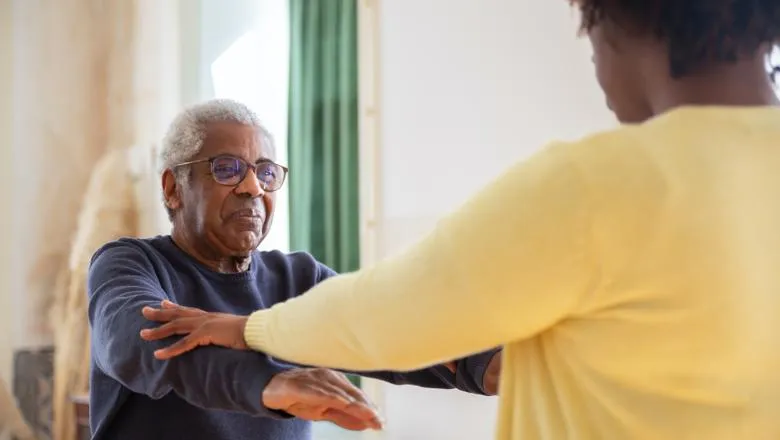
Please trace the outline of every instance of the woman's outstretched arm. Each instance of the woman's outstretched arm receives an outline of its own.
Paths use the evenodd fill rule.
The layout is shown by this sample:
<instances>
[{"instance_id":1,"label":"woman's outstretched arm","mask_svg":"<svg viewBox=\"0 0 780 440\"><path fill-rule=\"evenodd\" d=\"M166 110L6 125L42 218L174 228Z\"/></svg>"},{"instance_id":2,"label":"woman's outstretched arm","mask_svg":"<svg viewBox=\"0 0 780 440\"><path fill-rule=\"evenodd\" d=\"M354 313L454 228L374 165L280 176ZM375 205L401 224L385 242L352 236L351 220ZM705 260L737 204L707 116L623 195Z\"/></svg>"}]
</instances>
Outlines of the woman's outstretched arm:
<instances>
[{"instance_id":1,"label":"woman's outstretched arm","mask_svg":"<svg viewBox=\"0 0 780 440\"><path fill-rule=\"evenodd\" d=\"M249 347L282 359L316 365L357 370L393 369L410 370L438 363L538 334L573 312L591 287L597 273L590 255L590 221L587 190L575 165L567 158L565 145L550 148L515 166L441 223L431 235L409 250L372 267L326 280L302 296L251 315L245 326L245 339Z\"/></svg>"},{"instance_id":2,"label":"woman's outstretched arm","mask_svg":"<svg viewBox=\"0 0 780 440\"><path fill-rule=\"evenodd\" d=\"M369 268L329 278L301 296L245 317L219 314L189 316L191 311L168 304L163 309L143 311L148 319L168 323L141 336L152 341L175 334L189 335L155 355L164 360L203 345L214 344L240 349L250 348L287 361L355 371L390 370L412 370L440 363L538 334L576 311L598 280L591 247L591 217L587 190L576 165L568 158L566 145L549 148L515 166L475 196L459 210L441 222L432 234L409 250Z\"/></svg>"}]
</instances>

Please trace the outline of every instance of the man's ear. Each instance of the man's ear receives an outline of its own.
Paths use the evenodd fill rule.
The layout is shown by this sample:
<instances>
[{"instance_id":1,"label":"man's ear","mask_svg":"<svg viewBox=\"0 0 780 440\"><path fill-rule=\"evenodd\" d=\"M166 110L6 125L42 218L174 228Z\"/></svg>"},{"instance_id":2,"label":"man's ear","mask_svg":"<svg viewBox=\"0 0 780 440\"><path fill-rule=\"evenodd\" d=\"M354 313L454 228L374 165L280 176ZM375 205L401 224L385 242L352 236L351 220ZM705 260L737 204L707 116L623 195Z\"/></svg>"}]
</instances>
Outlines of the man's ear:
<instances>
[{"instance_id":1,"label":"man's ear","mask_svg":"<svg viewBox=\"0 0 780 440\"><path fill-rule=\"evenodd\" d=\"M181 199L179 190L174 173L170 169L166 169L162 175L162 187L164 199L167 208L171 210L177 210L181 205Z\"/></svg>"}]
</instances>

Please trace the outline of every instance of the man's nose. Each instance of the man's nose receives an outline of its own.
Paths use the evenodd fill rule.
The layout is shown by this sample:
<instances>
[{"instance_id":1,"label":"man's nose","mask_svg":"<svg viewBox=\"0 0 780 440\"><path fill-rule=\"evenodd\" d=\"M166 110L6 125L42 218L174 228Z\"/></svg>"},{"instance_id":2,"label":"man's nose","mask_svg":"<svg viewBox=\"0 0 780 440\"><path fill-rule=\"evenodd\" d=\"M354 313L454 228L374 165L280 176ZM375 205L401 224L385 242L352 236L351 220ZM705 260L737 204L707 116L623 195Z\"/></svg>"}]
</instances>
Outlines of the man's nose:
<instances>
[{"instance_id":1,"label":"man's nose","mask_svg":"<svg viewBox=\"0 0 780 440\"><path fill-rule=\"evenodd\" d=\"M255 198L265 195L265 191L262 184L258 178L254 170L249 169L245 177L240 184L236 187L235 192L238 195Z\"/></svg>"}]
</instances>

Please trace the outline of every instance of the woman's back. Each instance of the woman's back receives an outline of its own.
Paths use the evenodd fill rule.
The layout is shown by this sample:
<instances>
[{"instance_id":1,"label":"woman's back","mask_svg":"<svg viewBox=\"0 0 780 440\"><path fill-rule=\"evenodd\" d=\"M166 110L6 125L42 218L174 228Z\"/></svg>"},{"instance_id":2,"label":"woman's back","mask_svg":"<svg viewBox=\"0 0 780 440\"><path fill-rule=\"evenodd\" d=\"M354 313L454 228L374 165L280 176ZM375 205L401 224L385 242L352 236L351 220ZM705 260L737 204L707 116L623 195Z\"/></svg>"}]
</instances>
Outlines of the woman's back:
<instances>
[{"instance_id":1,"label":"woman's back","mask_svg":"<svg viewBox=\"0 0 780 440\"><path fill-rule=\"evenodd\" d=\"M530 439L780 439L780 320L776 316L780 310L780 110L769 108L681 108L641 125L625 127L543 153L574 166L563 168L577 176L546 177L582 186L585 196L582 219L589 226L581 241L588 265L587 287L562 320L541 333L507 346L504 356L501 396L503 400L499 438ZM560 225L563 236L571 224Z\"/></svg>"}]
</instances>

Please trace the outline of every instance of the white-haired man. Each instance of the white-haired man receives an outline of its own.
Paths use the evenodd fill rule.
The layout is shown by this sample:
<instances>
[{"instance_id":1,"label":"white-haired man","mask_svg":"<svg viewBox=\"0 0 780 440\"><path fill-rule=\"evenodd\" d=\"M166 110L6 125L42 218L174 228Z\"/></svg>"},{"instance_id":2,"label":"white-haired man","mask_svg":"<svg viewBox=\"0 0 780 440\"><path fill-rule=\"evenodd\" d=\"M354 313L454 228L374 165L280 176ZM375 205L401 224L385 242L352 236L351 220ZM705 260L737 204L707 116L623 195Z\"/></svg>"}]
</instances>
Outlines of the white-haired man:
<instances>
[{"instance_id":1,"label":"white-haired man","mask_svg":"<svg viewBox=\"0 0 780 440\"><path fill-rule=\"evenodd\" d=\"M194 317L206 310L244 315L300 295L335 273L306 253L260 252L256 249L270 229L275 205L274 192L283 185L288 170L275 162L272 138L246 106L230 100L214 100L188 108L175 119L164 142L162 186L165 204L173 224L171 235L147 239L122 239L105 245L93 256L88 275L89 317L92 330L91 421L93 440L159 439L262 440L304 440L310 438L310 420L328 420L347 428L360 430L379 426L371 402L340 373L325 369L291 365L261 354L206 347L170 361L155 360L154 351L171 343L171 339L149 343L139 338L140 331L153 325L140 314L144 307L157 307L164 299L187 306ZM476 393L495 394L498 357L495 350L466 358L457 363L404 374L378 372L368 375L395 383L441 388L457 388Z\"/></svg>"}]
</instances>

